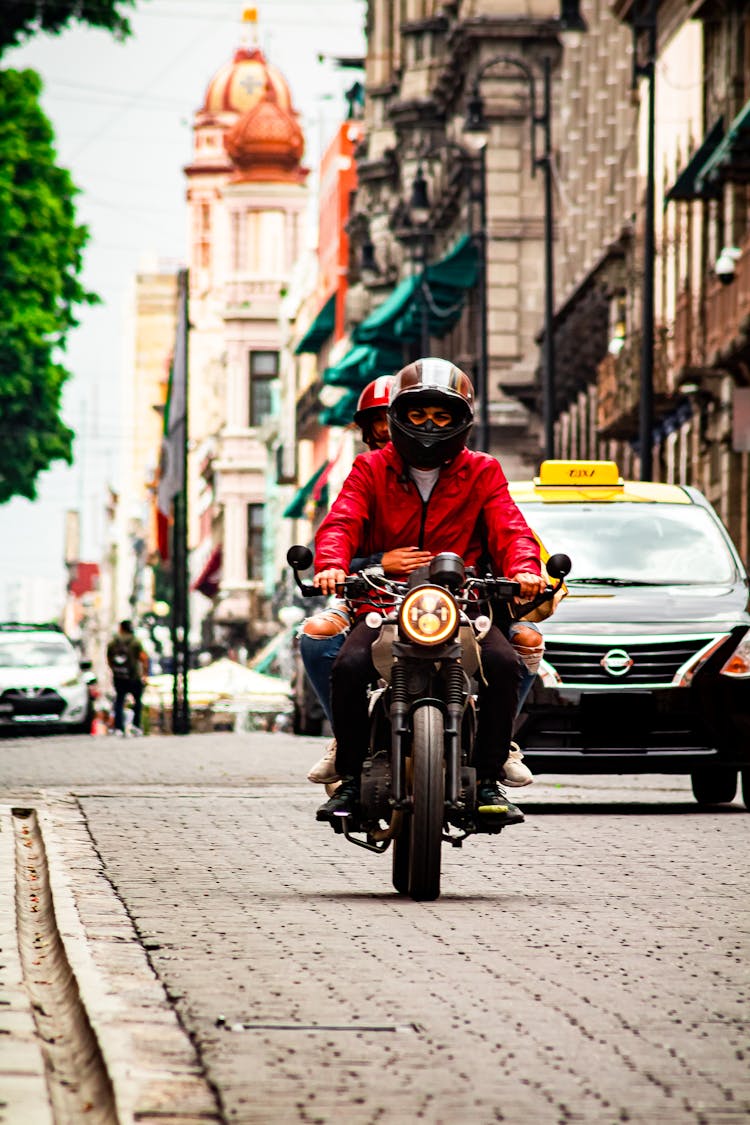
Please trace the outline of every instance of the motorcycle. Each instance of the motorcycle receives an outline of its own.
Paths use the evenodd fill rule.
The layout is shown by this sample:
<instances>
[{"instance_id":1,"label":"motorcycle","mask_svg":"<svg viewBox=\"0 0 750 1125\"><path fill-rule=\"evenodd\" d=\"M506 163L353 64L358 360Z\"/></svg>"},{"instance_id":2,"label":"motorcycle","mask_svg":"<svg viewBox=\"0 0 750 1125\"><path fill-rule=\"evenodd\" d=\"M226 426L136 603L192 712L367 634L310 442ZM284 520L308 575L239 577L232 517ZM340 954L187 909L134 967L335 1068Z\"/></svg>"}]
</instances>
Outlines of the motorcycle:
<instances>
[{"instance_id":1,"label":"motorcycle","mask_svg":"<svg viewBox=\"0 0 750 1125\"><path fill-rule=\"evenodd\" d=\"M364 626L378 632L371 655L380 680L371 685L369 697L370 740L360 779L360 800L356 814L331 817L332 828L353 844L381 854L392 845L392 882L395 890L417 901L433 901L440 895L442 843L460 847L471 834L501 832L490 816L479 815L476 806L476 770L472 764L478 704L472 679L481 673L479 641L490 627L489 602L509 602L520 595L520 585L506 578L474 575L458 555L444 551L402 583L385 577L379 566L346 577L340 592L352 611L369 604ZM528 610L555 596L572 566L566 554L551 555L545 566L554 582L524 607ZM304 597L320 597L319 589L299 576L313 564L312 552L305 546L291 546L286 558Z\"/></svg>"}]
</instances>

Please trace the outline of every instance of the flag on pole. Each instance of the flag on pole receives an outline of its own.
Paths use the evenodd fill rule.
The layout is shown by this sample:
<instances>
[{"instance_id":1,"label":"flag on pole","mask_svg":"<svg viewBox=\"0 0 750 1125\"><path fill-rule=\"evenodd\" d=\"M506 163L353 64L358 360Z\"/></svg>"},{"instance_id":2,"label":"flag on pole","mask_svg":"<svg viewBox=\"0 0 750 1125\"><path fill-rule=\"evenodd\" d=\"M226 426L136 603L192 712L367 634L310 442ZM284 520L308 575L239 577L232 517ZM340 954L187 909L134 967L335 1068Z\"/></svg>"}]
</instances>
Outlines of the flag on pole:
<instances>
[{"instance_id":1,"label":"flag on pole","mask_svg":"<svg viewBox=\"0 0 750 1125\"><path fill-rule=\"evenodd\" d=\"M178 277L178 301L175 346L170 372L167 402L165 408L157 503L159 548L163 558L167 557L167 527L171 516L174 497L183 490L185 483L186 452L187 382L187 271L181 271Z\"/></svg>"}]
</instances>

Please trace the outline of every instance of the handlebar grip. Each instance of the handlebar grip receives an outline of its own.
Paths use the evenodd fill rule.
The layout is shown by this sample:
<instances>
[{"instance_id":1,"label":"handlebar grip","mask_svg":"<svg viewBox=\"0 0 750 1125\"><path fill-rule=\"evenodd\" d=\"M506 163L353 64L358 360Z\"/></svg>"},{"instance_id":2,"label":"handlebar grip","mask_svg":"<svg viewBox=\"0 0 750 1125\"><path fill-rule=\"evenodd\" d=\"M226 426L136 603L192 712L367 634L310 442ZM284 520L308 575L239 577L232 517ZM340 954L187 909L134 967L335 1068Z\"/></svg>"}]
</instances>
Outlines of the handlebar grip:
<instances>
[{"instance_id":1,"label":"handlebar grip","mask_svg":"<svg viewBox=\"0 0 750 1125\"><path fill-rule=\"evenodd\" d=\"M300 581L298 584L298 588L304 598L317 597L323 597L325 596L319 588L310 583Z\"/></svg>"},{"instance_id":2,"label":"handlebar grip","mask_svg":"<svg viewBox=\"0 0 750 1125\"><path fill-rule=\"evenodd\" d=\"M529 601L522 603L522 608L525 612L529 612L536 608L544 602L550 600L557 591L558 586L548 584L543 592L537 595Z\"/></svg>"}]
</instances>

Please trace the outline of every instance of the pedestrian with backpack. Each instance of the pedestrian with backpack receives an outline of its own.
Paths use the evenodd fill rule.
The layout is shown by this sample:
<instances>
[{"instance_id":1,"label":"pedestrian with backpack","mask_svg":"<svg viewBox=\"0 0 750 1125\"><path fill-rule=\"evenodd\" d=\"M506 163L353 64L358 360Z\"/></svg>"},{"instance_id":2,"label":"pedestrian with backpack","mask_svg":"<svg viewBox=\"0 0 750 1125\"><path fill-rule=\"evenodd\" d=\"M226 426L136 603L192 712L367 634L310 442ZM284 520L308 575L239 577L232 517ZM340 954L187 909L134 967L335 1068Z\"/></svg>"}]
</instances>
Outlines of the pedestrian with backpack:
<instances>
[{"instance_id":1,"label":"pedestrian with backpack","mask_svg":"<svg viewBox=\"0 0 750 1125\"><path fill-rule=\"evenodd\" d=\"M141 735L141 700L143 689L143 680L148 670L148 657L139 640L134 634L131 620L122 620L119 626L118 632L109 643L107 649L107 659L112 675L115 694L114 721L115 734L125 735L124 714L124 706L127 695L133 696L133 719L130 733Z\"/></svg>"}]
</instances>

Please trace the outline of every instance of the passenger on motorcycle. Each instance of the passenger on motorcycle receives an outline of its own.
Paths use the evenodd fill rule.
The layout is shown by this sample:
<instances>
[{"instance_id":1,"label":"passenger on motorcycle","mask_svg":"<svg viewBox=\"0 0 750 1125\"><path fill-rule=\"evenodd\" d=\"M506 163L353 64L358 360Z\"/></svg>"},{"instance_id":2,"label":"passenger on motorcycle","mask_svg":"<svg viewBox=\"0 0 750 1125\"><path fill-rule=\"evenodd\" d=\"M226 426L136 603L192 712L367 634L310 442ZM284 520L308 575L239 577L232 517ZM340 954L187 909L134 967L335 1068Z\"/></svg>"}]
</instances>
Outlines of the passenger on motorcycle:
<instances>
[{"instance_id":1,"label":"passenger on motorcycle","mask_svg":"<svg viewBox=\"0 0 750 1125\"><path fill-rule=\"evenodd\" d=\"M344 601L336 600L325 609L307 618L300 629L300 653L305 671L327 717L332 724L330 705L330 680L332 665L338 654L351 624L349 611ZM393 376L380 376L365 387L360 395L354 417L355 424L360 428L363 442L372 451L383 448L390 440L387 412ZM367 557L358 557L352 561L352 570L358 570L368 565L381 565L386 575L402 575L430 562L431 554L406 547L385 552L379 551ZM339 781L335 766L335 738L328 746L324 755L310 770L307 777L314 782L328 784Z\"/></svg>"},{"instance_id":2,"label":"passenger on motorcycle","mask_svg":"<svg viewBox=\"0 0 750 1125\"><path fill-rule=\"evenodd\" d=\"M358 458L316 536L315 583L323 594L333 594L350 569L355 553L390 550L402 543L415 544L414 550L434 555L442 551L453 551L474 567L486 549L496 572L519 582L524 599L544 591L538 543L508 492L507 481L496 458L466 449L466 441L473 422L473 390L469 378L446 359L422 359L408 365L394 377L388 414L392 445ZM509 640L493 625L481 641L482 675L479 679L480 710L475 751L480 811L495 816L498 824L522 822L523 814L509 802L499 782L509 750L522 666ZM358 618L333 665L331 698L334 733L337 741L336 769L343 782L339 790L317 811L319 820L352 810L358 799L359 776L368 745L367 685L377 677L370 651L376 634Z\"/></svg>"}]
</instances>

